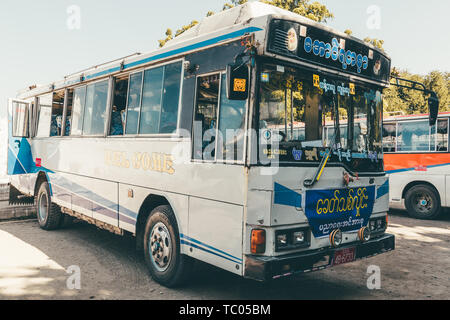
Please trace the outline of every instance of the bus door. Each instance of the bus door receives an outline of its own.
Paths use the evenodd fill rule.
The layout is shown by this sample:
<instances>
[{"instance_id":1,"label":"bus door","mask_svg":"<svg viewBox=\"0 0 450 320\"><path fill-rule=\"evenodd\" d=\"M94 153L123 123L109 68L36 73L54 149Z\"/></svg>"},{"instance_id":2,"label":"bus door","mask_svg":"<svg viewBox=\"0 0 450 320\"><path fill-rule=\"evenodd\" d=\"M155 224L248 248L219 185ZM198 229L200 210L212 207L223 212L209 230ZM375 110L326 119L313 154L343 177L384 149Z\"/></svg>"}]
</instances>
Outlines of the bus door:
<instances>
[{"instance_id":1,"label":"bus door","mask_svg":"<svg viewBox=\"0 0 450 320\"><path fill-rule=\"evenodd\" d=\"M31 104L30 102L13 99L9 99L8 108L8 145L7 168L8 175L12 176L17 175L22 175L31 173L32 161L31 148L28 139L30 136L31 110Z\"/></svg>"}]
</instances>

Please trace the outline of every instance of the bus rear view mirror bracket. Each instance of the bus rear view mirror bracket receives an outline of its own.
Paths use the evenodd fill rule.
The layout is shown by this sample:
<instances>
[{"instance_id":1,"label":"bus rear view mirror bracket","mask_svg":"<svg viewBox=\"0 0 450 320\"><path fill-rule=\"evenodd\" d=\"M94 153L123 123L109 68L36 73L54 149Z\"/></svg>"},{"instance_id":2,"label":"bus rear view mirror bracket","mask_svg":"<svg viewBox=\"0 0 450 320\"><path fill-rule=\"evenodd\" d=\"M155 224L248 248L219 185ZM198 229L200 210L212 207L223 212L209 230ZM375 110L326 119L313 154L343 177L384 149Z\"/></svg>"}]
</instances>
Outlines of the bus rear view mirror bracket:
<instances>
[{"instance_id":1,"label":"bus rear view mirror bracket","mask_svg":"<svg viewBox=\"0 0 450 320\"><path fill-rule=\"evenodd\" d=\"M228 65L227 70L227 96L228 100L239 100L243 101L248 99L249 91L249 70L248 65L244 63L245 64L240 64Z\"/></svg>"},{"instance_id":2,"label":"bus rear view mirror bracket","mask_svg":"<svg viewBox=\"0 0 450 320\"><path fill-rule=\"evenodd\" d=\"M439 112L439 99L437 95L434 91L426 89L426 86L422 83L415 81L407 79L399 78L400 77L390 76L396 82L390 84L398 87L403 88L419 91L431 96L428 98L429 120L430 126L434 126L436 124Z\"/></svg>"}]
</instances>

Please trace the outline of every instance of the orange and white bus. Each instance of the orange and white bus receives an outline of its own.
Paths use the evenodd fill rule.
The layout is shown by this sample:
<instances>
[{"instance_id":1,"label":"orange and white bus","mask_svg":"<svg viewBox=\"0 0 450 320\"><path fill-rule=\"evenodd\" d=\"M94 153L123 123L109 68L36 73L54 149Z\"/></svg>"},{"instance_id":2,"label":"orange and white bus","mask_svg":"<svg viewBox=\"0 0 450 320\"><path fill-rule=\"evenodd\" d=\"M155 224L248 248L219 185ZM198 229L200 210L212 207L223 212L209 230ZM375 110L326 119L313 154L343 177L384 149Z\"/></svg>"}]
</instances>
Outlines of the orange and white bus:
<instances>
[{"instance_id":1,"label":"orange and white bus","mask_svg":"<svg viewBox=\"0 0 450 320\"><path fill-rule=\"evenodd\" d=\"M406 208L410 216L421 219L436 219L442 212L444 207L450 207L450 193L445 190L450 190L450 169L449 134L449 124L450 112L439 113L436 125L430 127L427 114L421 115L397 116L384 119L383 130L383 142L385 170L389 175L390 191L390 208Z\"/></svg>"}]
</instances>

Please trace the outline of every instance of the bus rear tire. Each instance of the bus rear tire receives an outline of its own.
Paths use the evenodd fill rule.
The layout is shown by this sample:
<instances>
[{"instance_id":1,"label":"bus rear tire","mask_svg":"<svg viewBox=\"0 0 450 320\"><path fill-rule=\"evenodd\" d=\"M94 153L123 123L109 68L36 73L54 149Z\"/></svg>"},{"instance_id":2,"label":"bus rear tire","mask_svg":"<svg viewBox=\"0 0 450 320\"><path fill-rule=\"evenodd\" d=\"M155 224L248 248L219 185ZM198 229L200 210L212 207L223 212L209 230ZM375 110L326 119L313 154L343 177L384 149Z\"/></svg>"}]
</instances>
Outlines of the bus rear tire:
<instances>
[{"instance_id":1,"label":"bus rear tire","mask_svg":"<svg viewBox=\"0 0 450 320\"><path fill-rule=\"evenodd\" d=\"M437 192L431 187L427 185L416 185L408 190L405 196L405 205L410 216L417 219L428 220L432 220L437 218L441 213L441 209L440 198Z\"/></svg>"},{"instance_id":2,"label":"bus rear tire","mask_svg":"<svg viewBox=\"0 0 450 320\"><path fill-rule=\"evenodd\" d=\"M162 205L154 209L148 217L145 227L145 231L143 239L144 256L147 267L153 279L160 284L170 288L181 286L187 281L192 269L193 262L190 257L181 254L181 245L179 233L174 214L170 206L166 205Z\"/></svg>"},{"instance_id":3,"label":"bus rear tire","mask_svg":"<svg viewBox=\"0 0 450 320\"><path fill-rule=\"evenodd\" d=\"M48 231L53 230L60 228L61 218L62 220L62 215L60 207L55 204L51 203L51 198L49 186L48 182L45 181L40 185L38 193L36 197L35 204L37 216L38 221L41 228Z\"/></svg>"}]
</instances>

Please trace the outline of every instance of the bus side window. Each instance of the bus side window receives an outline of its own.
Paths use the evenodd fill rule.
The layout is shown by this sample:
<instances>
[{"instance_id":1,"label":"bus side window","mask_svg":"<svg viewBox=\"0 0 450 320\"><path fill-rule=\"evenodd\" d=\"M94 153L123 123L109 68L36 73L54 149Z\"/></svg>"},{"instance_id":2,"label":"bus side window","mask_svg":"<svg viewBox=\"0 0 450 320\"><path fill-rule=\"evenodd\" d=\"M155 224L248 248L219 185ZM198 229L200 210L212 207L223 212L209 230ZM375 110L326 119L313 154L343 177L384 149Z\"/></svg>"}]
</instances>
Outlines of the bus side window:
<instances>
[{"instance_id":1,"label":"bus side window","mask_svg":"<svg viewBox=\"0 0 450 320\"><path fill-rule=\"evenodd\" d=\"M396 125L394 124L384 124L383 127L383 151L386 152L395 152L396 140Z\"/></svg>"},{"instance_id":2,"label":"bus side window","mask_svg":"<svg viewBox=\"0 0 450 320\"><path fill-rule=\"evenodd\" d=\"M110 131L110 135L113 136L123 135L125 127L125 118L127 98L128 86L128 76L124 78L116 78L114 86L114 93L112 109Z\"/></svg>"},{"instance_id":3,"label":"bus side window","mask_svg":"<svg viewBox=\"0 0 450 320\"><path fill-rule=\"evenodd\" d=\"M28 105L23 103L13 102L13 113L12 118L13 122L12 127L12 137L29 137L29 128L30 110Z\"/></svg>"},{"instance_id":4,"label":"bus side window","mask_svg":"<svg viewBox=\"0 0 450 320\"><path fill-rule=\"evenodd\" d=\"M215 148L217 129L218 103L220 80L220 74L216 74L197 78L197 96L194 115L194 137L193 141L194 145L193 154L193 159L204 160L215 160Z\"/></svg>"},{"instance_id":5,"label":"bus side window","mask_svg":"<svg viewBox=\"0 0 450 320\"><path fill-rule=\"evenodd\" d=\"M177 128L179 104L180 93L181 87L181 81L182 63L178 62L173 64L167 65L165 66L164 81L164 92L161 112L159 133L164 134L170 134L175 132Z\"/></svg>"},{"instance_id":6,"label":"bus side window","mask_svg":"<svg viewBox=\"0 0 450 320\"><path fill-rule=\"evenodd\" d=\"M38 126L36 136L37 138L46 137L50 137L50 129L52 117L52 110L53 94L49 94L38 97Z\"/></svg>"},{"instance_id":7,"label":"bus side window","mask_svg":"<svg viewBox=\"0 0 450 320\"><path fill-rule=\"evenodd\" d=\"M83 135L104 135L106 123L106 112L108 92L108 80L106 81L98 82L87 86L85 108L84 108L83 131Z\"/></svg>"},{"instance_id":8,"label":"bus side window","mask_svg":"<svg viewBox=\"0 0 450 320\"><path fill-rule=\"evenodd\" d=\"M397 151L425 151L430 152L430 134L429 136L430 129L428 121L415 121L413 122L402 122L398 123L398 128Z\"/></svg>"},{"instance_id":9,"label":"bus side window","mask_svg":"<svg viewBox=\"0 0 450 320\"><path fill-rule=\"evenodd\" d=\"M439 119L437 123L437 125L436 130L437 130L435 139L435 141L433 136L432 140L433 142L436 141L436 151L441 152L447 152L448 150L448 119Z\"/></svg>"},{"instance_id":10,"label":"bus side window","mask_svg":"<svg viewBox=\"0 0 450 320\"><path fill-rule=\"evenodd\" d=\"M166 67L159 67L151 69L145 71L143 89L142 108L140 124L140 134L156 134L160 132L160 126L161 102L163 98L164 69Z\"/></svg>"},{"instance_id":11,"label":"bus side window","mask_svg":"<svg viewBox=\"0 0 450 320\"><path fill-rule=\"evenodd\" d=\"M143 72L139 72L134 74L130 75L128 97L127 105L126 124L126 129L125 134L138 134L138 124L140 111L141 99L142 88Z\"/></svg>"},{"instance_id":12,"label":"bus side window","mask_svg":"<svg viewBox=\"0 0 450 320\"><path fill-rule=\"evenodd\" d=\"M164 66L146 70L144 76L142 95L142 104L139 124L139 134L171 134L175 132L177 128L178 120L179 103L181 84L182 62L178 62Z\"/></svg>"},{"instance_id":13,"label":"bus side window","mask_svg":"<svg viewBox=\"0 0 450 320\"><path fill-rule=\"evenodd\" d=\"M70 131L70 136L77 136L82 134L83 122L84 109L86 97L86 86L82 86L84 87L79 87L74 90L73 106L72 111L72 121Z\"/></svg>"},{"instance_id":14,"label":"bus side window","mask_svg":"<svg viewBox=\"0 0 450 320\"><path fill-rule=\"evenodd\" d=\"M65 124L63 136L68 136L70 135L72 116L73 100L74 94L74 90L69 89L67 95L67 104L66 102L67 108L65 116Z\"/></svg>"},{"instance_id":15,"label":"bus side window","mask_svg":"<svg viewBox=\"0 0 450 320\"><path fill-rule=\"evenodd\" d=\"M219 129L217 159L236 161L243 161L245 129L245 117L246 101L238 100L227 100L227 89L226 74L222 74L219 123Z\"/></svg>"},{"instance_id":16,"label":"bus side window","mask_svg":"<svg viewBox=\"0 0 450 320\"><path fill-rule=\"evenodd\" d=\"M57 136L61 136L62 130L62 120L64 108L64 100L65 90L61 90L53 93L52 109L51 122L50 136L52 137Z\"/></svg>"}]
</instances>

